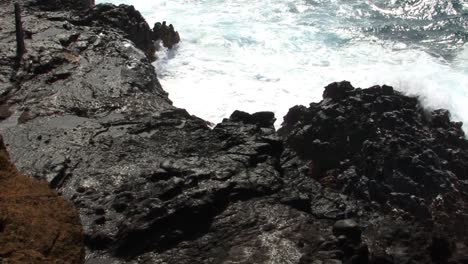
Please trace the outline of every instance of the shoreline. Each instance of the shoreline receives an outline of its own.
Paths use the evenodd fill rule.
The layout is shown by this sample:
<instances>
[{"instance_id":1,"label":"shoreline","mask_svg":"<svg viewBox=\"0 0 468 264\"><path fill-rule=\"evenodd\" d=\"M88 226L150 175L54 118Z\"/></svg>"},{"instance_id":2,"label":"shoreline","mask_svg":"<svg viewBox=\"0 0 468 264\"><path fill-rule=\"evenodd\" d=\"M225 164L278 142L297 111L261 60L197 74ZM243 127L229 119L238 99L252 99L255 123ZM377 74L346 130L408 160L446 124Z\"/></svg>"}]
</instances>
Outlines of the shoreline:
<instances>
[{"instance_id":1,"label":"shoreline","mask_svg":"<svg viewBox=\"0 0 468 264\"><path fill-rule=\"evenodd\" d=\"M345 81L332 83L323 89L322 101L290 108L279 131L274 128L275 117L272 112L246 113L238 110L210 129L206 121L174 106L161 85L152 64L152 30L138 11L128 6L99 5L88 11L78 9L84 2L60 1L60 6L45 0L39 6L35 0L22 2L26 52L17 71L12 65L15 55L15 33L10 2L3 3L0 51L1 133L11 158L21 173L48 182L50 188L75 206L80 216L87 264L160 263L365 263L463 263L468 260L468 232L462 225L468 222L468 145L461 123L451 121L447 110L425 111L416 98L406 96L385 85L359 89ZM0 255L6 262L10 256ZM71 5L77 9L65 10Z\"/></svg>"}]
</instances>

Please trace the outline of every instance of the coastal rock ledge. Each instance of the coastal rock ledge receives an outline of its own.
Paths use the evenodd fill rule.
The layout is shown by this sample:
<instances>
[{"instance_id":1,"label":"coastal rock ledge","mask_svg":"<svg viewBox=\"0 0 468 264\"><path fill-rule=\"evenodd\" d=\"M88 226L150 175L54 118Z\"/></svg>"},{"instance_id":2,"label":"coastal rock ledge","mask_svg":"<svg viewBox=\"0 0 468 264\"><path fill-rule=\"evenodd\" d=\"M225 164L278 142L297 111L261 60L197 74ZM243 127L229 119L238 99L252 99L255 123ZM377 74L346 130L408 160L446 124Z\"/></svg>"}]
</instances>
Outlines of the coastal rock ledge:
<instances>
[{"instance_id":1,"label":"coastal rock ledge","mask_svg":"<svg viewBox=\"0 0 468 264\"><path fill-rule=\"evenodd\" d=\"M159 83L151 61L151 47L155 32L150 29L139 12L132 7L107 5L89 6L90 1L40 1L21 1L26 53L18 58L16 50L13 2L0 2L0 133L19 172L45 182L78 210L82 228L73 216L74 208L59 198L60 209L49 213L50 221L32 222L39 247L18 255L0 247L0 263L39 263L133 264L160 263L181 264L204 263L387 264L468 263L468 144L460 123L452 122L448 110L424 110L417 98L405 96L388 86L376 86L365 89L355 88L348 82L332 83L325 88L321 102L291 108L278 132L274 127L275 118L272 112L248 113L237 111L212 128L203 120L173 105ZM25 188L1 184L0 212L16 212L23 216L52 207L55 202L37 200L27 206L7 201L4 195L12 191L27 192ZM22 218L7 218L0 214L0 243L9 237L5 232L11 224L20 230L16 248L26 248L30 240ZM40 236L39 232L59 234L51 244ZM23 177L30 187L48 190L45 185ZM61 229L51 223L64 220L68 229ZM8 169L4 162L7 153L1 150L1 169ZM57 246L71 249L70 254L58 254ZM120 20L124 17L133 17L128 24ZM21 262L14 262L14 256L22 257Z\"/></svg>"}]
</instances>

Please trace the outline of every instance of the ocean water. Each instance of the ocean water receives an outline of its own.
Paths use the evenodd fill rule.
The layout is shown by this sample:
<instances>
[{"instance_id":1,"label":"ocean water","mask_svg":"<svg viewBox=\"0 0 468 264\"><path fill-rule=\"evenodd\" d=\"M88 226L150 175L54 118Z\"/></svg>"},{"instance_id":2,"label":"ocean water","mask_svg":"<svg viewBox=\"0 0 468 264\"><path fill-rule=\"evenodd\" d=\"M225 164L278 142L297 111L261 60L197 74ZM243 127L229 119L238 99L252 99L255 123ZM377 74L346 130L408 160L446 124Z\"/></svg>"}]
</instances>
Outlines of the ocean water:
<instances>
[{"instance_id":1,"label":"ocean water","mask_svg":"<svg viewBox=\"0 0 468 264\"><path fill-rule=\"evenodd\" d=\"M219 122L237 109L251 112L268 110L275 112L278 126L290 107L299 104L308 105L311 101L320 101L324 86L335 81L348 80L356 87L364 88L378 84L387 84L406 94L419 96L425 107L430 109L445 108L451 111L453 119L464 122L464 130L468 130L468 0L232 0L102 0L97 2L125 3L133 5L140 10L151 26L158 21L172 23L179 32L182 40L173 50L161 49L157 54L159 58L154 65L164 88L178 107L186 108L189 112L214 123Z\"/></svg>"}]
</instances>

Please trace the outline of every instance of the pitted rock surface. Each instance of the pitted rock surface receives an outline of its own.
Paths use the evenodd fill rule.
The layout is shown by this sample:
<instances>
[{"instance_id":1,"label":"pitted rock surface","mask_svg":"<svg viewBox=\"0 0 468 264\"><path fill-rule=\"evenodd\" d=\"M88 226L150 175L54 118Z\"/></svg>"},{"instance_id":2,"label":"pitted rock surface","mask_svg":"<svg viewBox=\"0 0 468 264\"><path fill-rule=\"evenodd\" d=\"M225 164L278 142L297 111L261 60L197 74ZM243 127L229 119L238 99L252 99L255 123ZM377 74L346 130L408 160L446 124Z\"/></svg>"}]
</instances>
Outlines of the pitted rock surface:
<instances>
[{"instance_id":1,"label":"pitted rock surface","mask_svg":"<svg viewBox=\"0 0 468 264\"><path fill-rule=\"evenodd\" d=\"M386 251L397 264L409 261L444 263L458 247L463 249L466 242L456 245L460 241L466 241L467 235L466 230L459 227L468 221L467 202L468 142L465 138L461 123L451 122L448 110L424 110L416 98L405 96L388 86L376 86L365 89L355 88L348 82L328 84L324 92L324 100L318 103L311 103L309 107L299 106L293 107L285 117L282 128L278 132L285 141L285 150L282 155L282 167L288 183L296 187L299 197L309 195L312 207L310 212L321 218L337 220L353 217L360 219L365 228L363 235L372 252ZM423 257L424 251L410 246L398 247L402 252L393 254L392 247L382 245L382 232L389 232L394 241L389 243L400 243L402 239L422 242L419 247L429 251L438 247L445 247L449 253L432 253L432 257ZM403 221L421 231L411 232L405 227L404 237L399 237L399 228L389 231ZM372 213L376 209L380 212L378 217ZM440 259L434 255L446 256ZM388 215L393 218L384 220Z\"/></svg>"},{"instance_id":2,"label":"pitted rock surface","mask_svg":"<svg viewBox=\"0 0 468 264\"><path fill-rule=\"evenodd\" d=\"M420 107L417 99L400 94L388 86L356 89L347 82L329 84L325 89L324 100L309 107L297 106L290 110L280 131L276 132L273 125L275 118L272 112L246 113L239 110L212 128L203 120L173 106L158 80L147 51L149 27L133 7L105 5L94 8L64 11L65 5L53 10L36 4L24 5L24 26L31 38L26 39L27 52L19 69L13 67L15 52L14 25L5 23L6 30L1 30L0 71L1 85L0 128L12 157L19 170L35 178L44 180L79 209L85 237L86 263L266 263L374 263L465 263L468 259L466 224L467 174L467 143L459 123L451 122L447 110L428 111ZM353 222L353 234L333 231L333 225L344 219ZM13 17L7 4L3 4L1 23ZM126 17L131 23L120 23Z\"/></svg>"},{"instance_id":3,"label":"pitted rock surface","mask_svg":"<svg viewBox=\"0 0 468 264\"><path fill-rule=\"evenodd\" d=\"M180 38L179 34L174 28L172 24L171 23L168 27L165 20L162 23L158 22L154 24L153 31L153 39L156 40L161 40L163 44L163 46L172 49L174 45L180 42Z\"/></svg>"}]
</instances>

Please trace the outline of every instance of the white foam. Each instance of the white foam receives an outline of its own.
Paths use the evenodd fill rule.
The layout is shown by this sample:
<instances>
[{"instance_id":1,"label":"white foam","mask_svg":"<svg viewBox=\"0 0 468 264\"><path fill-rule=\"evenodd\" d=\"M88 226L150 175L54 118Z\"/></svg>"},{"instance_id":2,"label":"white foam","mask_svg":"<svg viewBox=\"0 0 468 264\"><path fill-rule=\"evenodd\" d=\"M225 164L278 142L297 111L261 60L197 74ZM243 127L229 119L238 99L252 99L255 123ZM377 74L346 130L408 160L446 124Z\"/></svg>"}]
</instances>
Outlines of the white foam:
<instances>
[{"instance_id":1,"label":"white foam","mask_svg":"<svg viewBox=\"0 0 468 264\"><path fill-rule=\"evenodd\" d=\"M275 112L280 123L289 108L300 103L306 105L313 101L319 101L325 85L333 81L350 80L355 87L367 87L377 84L388 84L408 94L420 96L424 105L430 108L446 108L451 111L454 119L465 122L464 129L468 131L468 71L466 62L468 58L468 46L463 50L453 62L446 62L410 45L379 40L342 27L338 18L318 12L321 17L310 18L309 12L317 7L298 0L267 0L261 1L239 0L170 0L156 0L150 1L126 0L144 13L149 23L165 20L174 24L182 38L181 44L171 51L163 49L158 53L159 59L155 65L164 88L177 106L185 108L193 114L215 123L228 116L236 109L252 112L268 110ZM344 7L340 12L350 12Z\"/></svg>"}]
</instances>

